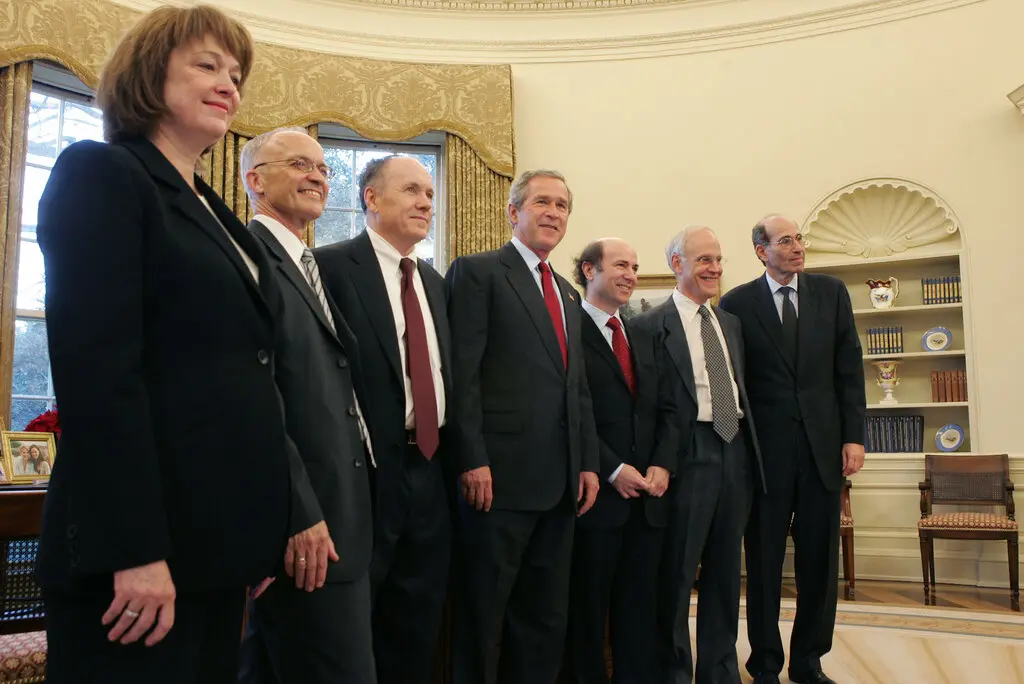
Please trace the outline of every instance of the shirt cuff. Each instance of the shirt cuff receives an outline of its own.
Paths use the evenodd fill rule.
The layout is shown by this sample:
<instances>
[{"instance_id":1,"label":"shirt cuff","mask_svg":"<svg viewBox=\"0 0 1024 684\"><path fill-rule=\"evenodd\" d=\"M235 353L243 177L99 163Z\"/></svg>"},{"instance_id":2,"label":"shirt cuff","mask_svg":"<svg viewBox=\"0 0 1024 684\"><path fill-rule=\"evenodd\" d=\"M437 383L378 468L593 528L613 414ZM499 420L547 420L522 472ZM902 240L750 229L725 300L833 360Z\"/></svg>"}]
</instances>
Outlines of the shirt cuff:
<instances>
[{"instance_id":1,"label":"shirt cuff","mask_svg":"<svg viewBox=\"0 0 1024 684\"><path fill-rule=\"evenodd\" d=\"M608 483L613 483L621 471L625 464L623 462L615 469L607 479Z\"/></svg>"}]
</instances>

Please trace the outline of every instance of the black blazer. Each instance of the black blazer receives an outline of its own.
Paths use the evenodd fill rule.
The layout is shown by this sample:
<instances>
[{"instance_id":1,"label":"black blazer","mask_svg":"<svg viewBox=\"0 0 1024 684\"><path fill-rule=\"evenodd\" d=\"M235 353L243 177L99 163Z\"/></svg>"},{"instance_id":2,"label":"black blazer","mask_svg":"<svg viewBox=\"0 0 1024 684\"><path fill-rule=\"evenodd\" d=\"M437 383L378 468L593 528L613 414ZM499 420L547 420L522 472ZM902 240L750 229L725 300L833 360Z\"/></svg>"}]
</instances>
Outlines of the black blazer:
<instances>
[{"instance_id":1,"label":"black blazer","mask_svg":"<svg viewBox=\"0 0 1024 684\"><path fill-rule=\"evenodd\" d=\"M566 318L568 369L563 362L556 334L539 287L513 244L508 243L498 250L456 258L447 274L450 291L449 313L454 349L454 395L459 469L464 472L482 466L491 466L494 509L539 511L551 509L562 499L568 487L575 502L580 471L598 472L599 466L598 446L581 338L581 313L576 292L563 277L555 275Z\"/></svg>"},{"instance_id":2,"label":"black blazer","mask_svg":"<svg viewBox=\"0 0 1024 684\"><path fill-rule=\"evenodd\" d=\"M773 480L781 476L780 468L791 459L781 459L775 455L793 448L793 431L803 425L821 478L828 490L837 491L842 485L842 443L863 443L866 404L862 352L848 292L843 282L828 275L801 273L798 277L798 361L794 362L783 343L781 321L766 279L763 275L730 291L722 299L721 306L741 319L747 356L759 360L751 368L747 378L748 389L768 467L769 489Z\"/></svg>"},{"instance_id":3,"label":"black blazer","mask_svg":"<svg viewBox=\"0 0 1024 684\"><path fill-rule=\"evenodd\" d=\"M673 475L677 472L679 431L676 394L678 383L677 374L658 372L664 365L664 349L650 332L623 322L630 349L637 386L637 395L635 400L630 392L620 365L605 337L589 314L584 309L581 324L588 382L592 398L594 418L599 442L601 490L593 508L578 520L583 528L618 527L627 521L632 500L622 498L608 481L608 477L623 463L633 465L643 476L650 465L662 466ZM668 521L669 497L642 496L646 519L652 527L665 527Z\"/></svg>"},{"instance_id":4,"label":"black blazer","mask_svg":"<svg viewBox=\"0 0 1024 684\"><path fill-rule=\"evenodd\" d=\"M295 534L325 520L340 559L337 563L328 563L327 581L351 581L363 575L368 567L372 549L372 514L368 472L369 462L359 431L353 392L357 387L364 402L356 341L344 318L327 296L335 326L333 331L316 295L286 250L263 223L254 219L248 228L266 247L271 267L278 278L284 303L279 328L275 373L284 401L287 430L302 458L294 460L291 473L292 499L289 534Z\"/></svg>"},{"instance_id":5,"label":"black blazer","mask_svg":"<svg viewBox=\"0 0 1024 684\"><path fill-rule=\"evenodd\" d=\"M634 318L635 325L649 331L658 336L671 363L671 369L665 369L677 373L684 391L677 392L681 418L681 465L685 465L685 460L695 447L694 433L698 412L698 408L693 366L686 336L674 300L670 297L665 302ZM712 306L725 338L735 380L739 393L739 402L745 418L740 425L745 427L757 468L757 474L763 492L765 487L765 476L755 420L750 420L753 415L745 386L745 363L740 320L718 307Z\"/></svg>"},{"instance_id":6,"label":"black blazer","mask_svg":"<svg viewBox=\"0 0 1024 684\"><path fill-rule=\"evenodd\" d=\"M286 438L280 396L274 381L275 317L281 296L258 243L208 186L196 177L196 184L217 215L212 215L168 161L147 139L113 144L79 141L59 156L40 202L38 235L47 273L46 307L50 360L62 427L60 447L45 503L38 572L43 584L58 585L166 559L178 590L242 587L266 577L282 557L287 532L289 455L295 455ZM258 265L261 279L257 285L225 229Z\"/></svg>"},{"instance_id":7,"label":"black blazer","mask_svg":"<svg viewBox=\"0 0 1024 684\"><path fill-rule=\"evenodd\" d=\"M377 506L395 502L403 471L403 462L407 441L405 422L406 412L404 377L393 314L379 263L368 234L364 232L353 239L314 250L324 285L334 299L358 341L363 375L367 384L366 401L363 407L371 435L377 466L375 474L375 494ZM451 416L451 345L447 314L447 295L444 280L429 264L417 259L417 267L422 280L438 340L448 416ZM447 425L441 429L439 449L433 458L443 460L448 431Z\"/></svg>"}]
</instances>

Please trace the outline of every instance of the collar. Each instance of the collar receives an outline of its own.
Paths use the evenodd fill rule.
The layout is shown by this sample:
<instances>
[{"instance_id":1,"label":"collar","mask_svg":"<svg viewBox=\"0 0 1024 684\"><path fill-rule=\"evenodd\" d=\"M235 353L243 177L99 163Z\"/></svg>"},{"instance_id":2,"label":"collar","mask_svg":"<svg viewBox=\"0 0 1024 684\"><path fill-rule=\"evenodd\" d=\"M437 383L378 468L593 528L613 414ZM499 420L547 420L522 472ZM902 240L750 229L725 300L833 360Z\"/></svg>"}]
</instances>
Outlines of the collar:
<instances>
[{"instance_id":1,"label":"collar","mask_svg":"<svg viewBox=\"0 0 1024 684\"><path fill-rule=\"evenodd\" d=\"M599 329L603 331L606 327L608 322L611 318L616 318L619 322L621 327L624 329L621 319L617 311L614 315L609 314L601 309L593 305L584 299L582 302L582 307L591 317Z\"/></svg>"},{"instance_id":2,"label":"collar","mask_svg":"<svg viewBox=\"0 0 1024 684\"><path fill-rule=\"evenodd\" d=\"M783 285L777 281L766 271L765 277L771 293L774 296ZM796 293L798 290L799 274L795 274L792 281L788 284Z\"/></svg>"},{"instance_id":3,"label":"collar","mask_svg":"<svg viewBox=\"0 0 1024 684\"><path fill-rule=\"evenodd\" d=\"M418 261L414 251L410 253L407 257L402 255L391 243L374 231L371 227L367 226L366 231L378 260L385 272L389 270L400 274L400 263L403 258L407 258L412 260L414 265L418 266Z\"/></svg>"},{"instance_id":4,"label":"collar","mask_svg":"<svg viewBox=\"0 0 1024 684\"><path fill-rule=\"evenodd\" d=\"M538 273L538 265L542 262L538 255L527 247L518 237L513 235L511 242L525 262L528 269L531 273Z\"/></svg>"},{"instance_id":5,"label":"collar","mask_svg":"<svg viewBox=\"0 0 1024 684\"><path fill-rule=\"evenodd\" d=\"M684 321L692 321L699 317L699 305L676 288L673 291L672 298L677 310ZM704 304L711 313L712 317L715 317L713 308L709 301Z\"/></svg>"},{"instance_id":6,"label":"collar","mask_svg":"<svg viewBox=\"0 0 1024 684\"><path fill-rule=\"evenodd\" d=\"M267 228L284 249L291 259L297 266L301 266L301 259L305 251L308 247L279 221L269 216L261 214L256 214L253 219L258 221Z\"/></svg>"}]
</instances>

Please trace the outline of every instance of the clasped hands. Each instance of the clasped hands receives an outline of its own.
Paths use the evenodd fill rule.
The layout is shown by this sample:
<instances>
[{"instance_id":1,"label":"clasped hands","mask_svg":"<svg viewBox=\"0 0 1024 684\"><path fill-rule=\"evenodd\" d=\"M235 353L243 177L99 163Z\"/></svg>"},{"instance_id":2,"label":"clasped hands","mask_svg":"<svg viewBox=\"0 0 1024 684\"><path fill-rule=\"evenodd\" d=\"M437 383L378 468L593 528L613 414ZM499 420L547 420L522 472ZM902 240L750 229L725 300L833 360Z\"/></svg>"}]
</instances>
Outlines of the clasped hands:
<instances>
[{"instance_id":1,"label":"clasped hands","mask_svg":"<svg viewBox=\"0 0 1024 684\"><path fill-rule=\"evenodd\" d=\"M625 463L612 483L613 487L623 499L637 498L644 492L654 497L662 497L668 488L670 476L668 470L662 467L652 465L647 468L646 476L642 475L635 467Z\"/></svg>"}]
</instances>

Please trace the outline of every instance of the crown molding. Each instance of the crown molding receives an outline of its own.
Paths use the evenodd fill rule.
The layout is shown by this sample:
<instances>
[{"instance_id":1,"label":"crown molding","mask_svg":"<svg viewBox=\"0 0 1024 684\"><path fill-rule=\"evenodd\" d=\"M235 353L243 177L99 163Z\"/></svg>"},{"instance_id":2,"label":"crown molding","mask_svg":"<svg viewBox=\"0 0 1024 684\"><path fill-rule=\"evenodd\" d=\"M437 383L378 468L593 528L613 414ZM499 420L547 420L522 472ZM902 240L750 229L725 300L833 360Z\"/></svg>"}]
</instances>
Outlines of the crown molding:
<instances>
[{"instance_id":1,"label":"crown molding","mask_svg":"<svg viewBox=\"0 0 1024 684\"><path fill-rule=\"evenodd\" d=\"M589 7L572 13L566 26L579 35L510 40L502 36L539 33L527 28L543 17L553 18L558 12L548 9L509 12L499 20L492 11L433 9L428 5L454 5L446 0L302 0L307 11L297 14L311 16L310 6L332 11L339 21L350 18L365 19L368 12L394 33L333 28L331 20L311 23L284 20L243 10L250 5L240 0L222 0L218 3L243 22L258 40L307 50L391 60L442 63L532 63L604 61L692 54L756 46L879 25L961 8L987 0L866 0L842 3L827 9L769 17L743 23L721 24L674 31L643 30L647 27L693 25L691 10L726 4L737 0L684 0L651 2L640 0L641 8L625 5L638 0L607 0L624 4L616 9L598 10ZM456 19L474 22L473 39L437 35L436 27ZM194 4L183 0L115 0L118 4L146 11L162 4ZM424 30L418 35L398 34L398 30L413 26L418 19L433 19L432 32ZM397 27L384 21L390 16L406 18ZM423 5L403 7L391 3L409 2Z\"/></svg>"}]
</instances>

